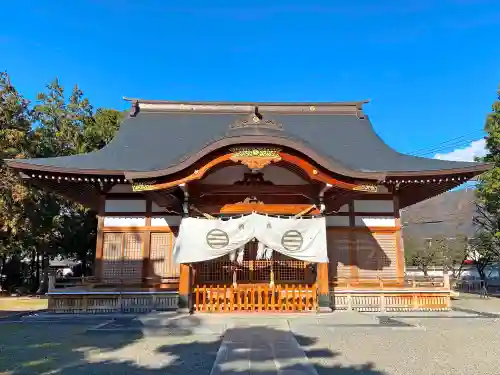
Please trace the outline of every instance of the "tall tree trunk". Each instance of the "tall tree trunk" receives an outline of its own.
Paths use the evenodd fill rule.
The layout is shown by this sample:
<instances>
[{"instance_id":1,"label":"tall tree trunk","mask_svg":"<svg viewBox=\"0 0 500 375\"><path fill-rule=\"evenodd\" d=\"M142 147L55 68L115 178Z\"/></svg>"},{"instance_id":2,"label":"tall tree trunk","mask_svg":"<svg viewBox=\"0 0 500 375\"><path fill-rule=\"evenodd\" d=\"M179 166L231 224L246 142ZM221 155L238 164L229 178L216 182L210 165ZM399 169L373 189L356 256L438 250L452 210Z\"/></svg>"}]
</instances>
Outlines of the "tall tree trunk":
<instances>
[{"instance_id":1,"label":"tall tree trunk","mask_svg":"<svg viewBox=\"0 0 500 375\"><path fill-rule=\"evenodd\" d=\"M30 272L30 276L31 283L30 288L30 292L35 292L38 287L38 280L36 272L37 268L37 253L35 249L32 249L31 253Z\"/></svg>"},{"instance_id":2,"label":"tall tree trunk","mask_svg":"<svg viewBox=\"0 0 500 375\"><path fill-rule=\"evenodd\" d=\"M6 255L4 254L3 253L0 257L0 292L4 291L3 290L3 285L4 281L3 276L4 272L4 266L6 262Z\"/></svg>"},{"instance_id":3,"label":"tall tree trunk","mask_svg":"<svg viewBox=\"0 0 500 375\"><path fill-rule=\"evenodd\" d=\"M84 254L81 259L82 271L82 276L87 276L87 258L86 254Z\"/></svg>"},{"instance_id":4,"label":"tall tree trunk","mask_svg":"<svg viewBox=\"0 0 500 375\"><path fill-rule=\"evenodd\" d=\"M40 253L37 249L36 251L36 256L35 254L36 264L36 276L35 281L34 290L36 290L39 288L40 282Z\"/></svg>"},{"instance_id":5,"label":"tall tree trunk","mask_svg":"<svg viewBox=\"0 0 500 375\"><path fill-rule=\"evenodd\" d=\"M48 255L45 251L42 255L42 278L39 287L37 291L37 294L43 294L47 292L48 290L48 283L49 277L48 279L49 273L49 259Z\"/></svg>"}]
</instances>

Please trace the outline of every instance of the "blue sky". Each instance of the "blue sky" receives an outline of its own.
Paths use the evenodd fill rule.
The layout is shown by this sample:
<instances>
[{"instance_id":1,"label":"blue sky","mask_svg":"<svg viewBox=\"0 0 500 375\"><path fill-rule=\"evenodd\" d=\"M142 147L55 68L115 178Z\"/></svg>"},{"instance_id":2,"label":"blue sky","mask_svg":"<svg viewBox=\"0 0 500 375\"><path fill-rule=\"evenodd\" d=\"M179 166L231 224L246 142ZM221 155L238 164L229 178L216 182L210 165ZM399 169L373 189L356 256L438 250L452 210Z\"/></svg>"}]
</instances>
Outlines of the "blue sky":
<instances>
[{"instance_id":1,"label":"blue sky","mask_svg":"<svg viewBox=\"0 0 500 375\"><path fill-rule=\"evenodd\" d=\"M68 87L78 83L95 106L126 108L121 96L177 100L328 101L372 99L366 109L378 133L391 146L402 152L412 152L460 136L462 143L451 142L447 148L436 150L443 153L467 146L467 142L480 138L485 116L490 110L500 79L500 0L429 0L287 1L193 1L189 2L112 0L34 0L30 2L3 0L0 30L0 70L6 69L20 91L31 98L56 76Z\"/></svg>"}]
</instances>

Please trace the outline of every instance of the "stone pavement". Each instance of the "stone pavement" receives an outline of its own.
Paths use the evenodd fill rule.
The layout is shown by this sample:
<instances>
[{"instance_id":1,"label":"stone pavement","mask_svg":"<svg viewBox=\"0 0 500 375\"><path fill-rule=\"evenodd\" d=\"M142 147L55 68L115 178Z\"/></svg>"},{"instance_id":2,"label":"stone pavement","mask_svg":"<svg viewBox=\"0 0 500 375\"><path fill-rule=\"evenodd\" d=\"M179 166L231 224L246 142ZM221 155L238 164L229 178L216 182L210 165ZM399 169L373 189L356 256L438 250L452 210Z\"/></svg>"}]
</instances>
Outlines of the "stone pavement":
<instances>
[{"instance_id":1,"label":"stone pavement","mask_svg":"<svg viewBox=\"0 0 500 375\"><path fill-rule=\"evenodd\" d=\"M317 375L316 370L309 362L307 357L290 330L287 322L284 318L281 324L274 323L272 327L256 324L239 324L235 327L227 330L210 374L215 375L244 374L295 375Z\"/></svg>"},{"instance_id":2,"label":"stone pavement","mask_svg":"<svg viewBox=\"0 0 500 375\"><path fill-rule=\"evenodd\" d=\"M202 375L265 375L269 374L292 375L298 374L339 375L466 375L474 374L497 375L500 355L500 317L492 313L499 307L498 300L464 299L453 303L461 311L420 313L416 312L377 314L373 313L337 312L330 314L198 314L188 316L171 313L155 313L143 315L127 315L86 317L38 315L0 324L0 373L17 374L94 374L185 375L190 372Z\"/></svg>"},{"instance_id":3,"label":"stone pavement","mask_svg":"<svg viewBox=\"0 0 500 375\"><path fill-rule=\"evenodd\" d=\"M460 299L453 301L452 307L466 310L470 310L477 311L483 313L491 313L500 315L500 298L496 297L490 297L489 299L485 299L476 294L461 293Z\"/></svg>"}]
</instances>

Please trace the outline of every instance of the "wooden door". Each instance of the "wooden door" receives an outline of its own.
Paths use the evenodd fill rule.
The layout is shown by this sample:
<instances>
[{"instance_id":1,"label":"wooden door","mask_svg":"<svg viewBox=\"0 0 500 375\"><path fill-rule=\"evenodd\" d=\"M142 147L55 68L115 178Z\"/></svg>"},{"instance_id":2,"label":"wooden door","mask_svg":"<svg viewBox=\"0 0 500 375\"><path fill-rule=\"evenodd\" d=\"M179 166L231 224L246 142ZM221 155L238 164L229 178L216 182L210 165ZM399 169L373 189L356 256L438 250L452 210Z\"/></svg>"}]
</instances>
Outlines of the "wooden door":
<instances>
[{"instance_id":1,"label":"wooden door","mask_svg":"<svg viewBox=\"0 0 500 375\"><path fill-rule=\"evenodd\" d=\"M107 283L116 285L127 284L140 284L142 280L143 259L142 236L140 233L105 233L103 244L103 281Z\"/></svg>"}]
</instances>

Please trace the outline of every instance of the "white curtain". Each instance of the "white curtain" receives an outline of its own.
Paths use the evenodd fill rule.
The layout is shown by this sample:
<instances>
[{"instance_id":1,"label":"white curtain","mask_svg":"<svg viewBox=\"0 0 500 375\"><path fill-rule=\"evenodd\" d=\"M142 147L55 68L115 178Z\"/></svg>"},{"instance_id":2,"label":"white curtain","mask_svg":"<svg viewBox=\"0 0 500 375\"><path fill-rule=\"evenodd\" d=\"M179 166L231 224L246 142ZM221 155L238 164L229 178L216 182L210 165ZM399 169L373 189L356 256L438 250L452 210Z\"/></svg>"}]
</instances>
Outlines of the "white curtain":
<instances>
[{"instance_id":1,"label":"white curtain","mask_svg":"<svg viewBox=\"0 0 500 375\"><path fill-rule=\"evenodd\" d=\"M266 216L256 214L254 223L256 232L255 237L268 248L272 249L289 257L309 262L328 262L326 236L326 223L325 218L296 218L286 219Z\"/></svg>"},{"instance_id":2,"label":"white curtain","mask_svg":"<svg viewBox=\"0 0 500 375\"><path fill-rule=\"evenodd\" d=\"M255 233L254 226L249 223L251 215L235 219L223 220L217 219L213 220L198 218L186 218L182 219L178 236L175 242L173 253L173 258L176 263L190 263L211 260L236 251L244 247L245 244L255 237Z\"/></svg>"},{"instance_id":3,"label":"white curtain","mask_svg":"<svg viewBox=\"0 0 500 375\"><path fill-rule=\"evenodd\" d=\"M241 248L255 237L263 246L261 251L263 257L268 258L273 250L296 259L311 262L328 262L326 238L326 225L325 218L313 218L309 219L295 218L276 218L254 213L240 218L225 220L217 219L213 220L200 218L186 218L181 221L179 234L174 247L173 256L175 263L190 263L211 260L229 254L233 256L237 251L239 259L242 255Z\"/></svg>"}]
</instances>

